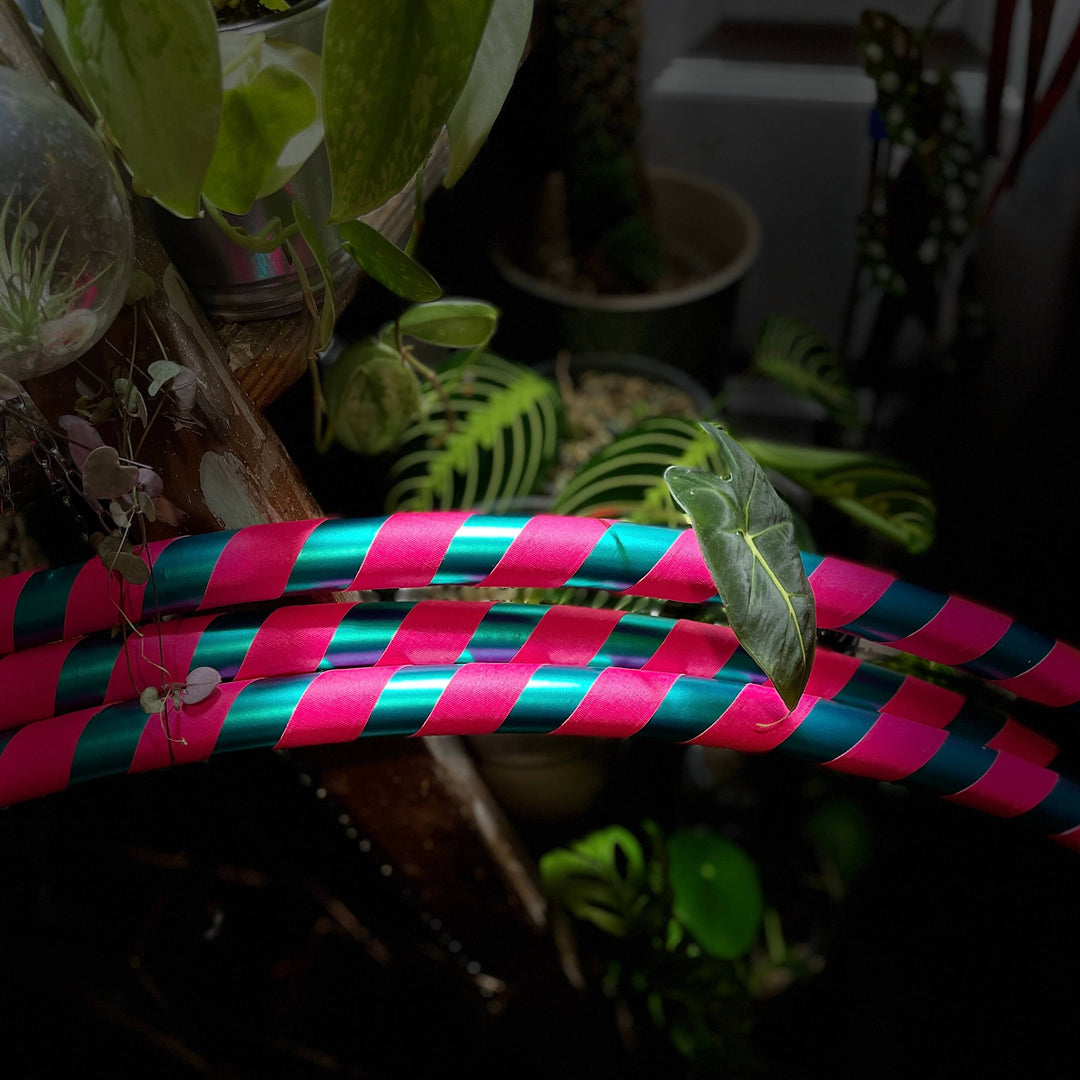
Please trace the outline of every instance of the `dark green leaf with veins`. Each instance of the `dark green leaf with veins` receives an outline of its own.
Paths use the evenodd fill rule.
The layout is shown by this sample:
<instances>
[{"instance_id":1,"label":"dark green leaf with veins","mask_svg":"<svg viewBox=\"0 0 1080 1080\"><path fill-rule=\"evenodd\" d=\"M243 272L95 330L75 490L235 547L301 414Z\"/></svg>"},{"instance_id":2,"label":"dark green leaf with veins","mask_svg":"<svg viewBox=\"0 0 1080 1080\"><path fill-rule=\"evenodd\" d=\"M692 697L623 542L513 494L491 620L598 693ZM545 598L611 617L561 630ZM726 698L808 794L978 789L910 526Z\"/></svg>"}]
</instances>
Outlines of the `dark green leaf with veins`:
<instances>
[{"instance_id":1,"label":"dark green leaf with veins","mask_svg":"<svg viewBox=\"0 0 1080 1080\"><path fill-rule=\"evenodd\" d=\"M766 672L789 708L794 708L808 680L813 657L816 625L814 599L795 540L791 514L758 464L728 434L711 424L702 425L714 438L729 470L725 478L697 469L673 466L664 473L674 498L691 519L705 561L741 645Z\"/></svg>"}]
</instances>

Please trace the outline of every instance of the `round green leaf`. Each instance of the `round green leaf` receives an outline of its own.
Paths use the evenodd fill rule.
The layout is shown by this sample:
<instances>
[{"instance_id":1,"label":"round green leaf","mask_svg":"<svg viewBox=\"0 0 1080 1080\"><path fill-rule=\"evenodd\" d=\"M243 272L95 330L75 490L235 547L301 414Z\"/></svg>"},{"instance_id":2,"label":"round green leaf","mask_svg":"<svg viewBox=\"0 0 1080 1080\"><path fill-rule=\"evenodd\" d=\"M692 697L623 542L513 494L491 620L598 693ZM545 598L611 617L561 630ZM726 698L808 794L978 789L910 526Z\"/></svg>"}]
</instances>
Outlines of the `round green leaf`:
<instances>
[{"instance_id":1,"label":"round green leaf","mask_svg":"<svg viewBox=\"0 0 1080 1080\"><path fill-rule=\"evenodd\" d=\"M681 830L671 835L667 844L674 913L710 955L725 959L734 959L746 953L758 934L762 918L763 898L759 875L755 864L744 850L713 831Z\"/></svg>"},{"instance_id":2,"label":"round green leaf","mask_svg":"<svg viewBox=\"0 0 1080 1080\"><path fill-rule=\"evenodd\" d=\"M472 348L486 345L494 333L498 323L499 310L485 302L458 298L449 298L410 307L398 319L401 331L409 336L428 343L453 348Z\"/></svg>"}]
</instances>

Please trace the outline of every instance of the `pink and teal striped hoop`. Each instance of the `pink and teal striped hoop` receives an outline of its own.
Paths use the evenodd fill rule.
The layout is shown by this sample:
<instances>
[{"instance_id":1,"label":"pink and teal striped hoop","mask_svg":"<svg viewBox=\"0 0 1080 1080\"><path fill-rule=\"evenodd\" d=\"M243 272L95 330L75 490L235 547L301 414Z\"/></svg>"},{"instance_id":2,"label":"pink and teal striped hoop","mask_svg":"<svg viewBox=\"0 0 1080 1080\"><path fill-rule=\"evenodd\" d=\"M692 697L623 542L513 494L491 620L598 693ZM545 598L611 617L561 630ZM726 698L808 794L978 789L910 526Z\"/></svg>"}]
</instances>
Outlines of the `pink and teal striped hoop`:
<instances>
[{"instance_id":1,"label":"pink and teal striped hoop","mask_svg":"<svg viewBox=\"0 0 1080 1080\"><path fill-rule=\"evenodd\" d=\"M237 531L191 536L151 545L145 556L154 568L154 598L161 613L187 613L342 589L395 589L441 584L546 588L581 586L695 604L717 599L692 531L582 518L550 516L496 517L459 512L399 513L383 519L319 520L251 526ZM930 660L960 667L1024 698L1054 707L1080 703L1080 653L1072 646L1027 629L1007 616L960 597L942 595L899 580L893 575L831 557L803 555L822 627L842 630ZM48 641L74 637L119 623L125 617L138 624L150 613L145 588L122 587L96 558L84 564L0 580L0 655Z\"/></svg>"},{"instance_id":2,"label":"pink and teal striped hoop","mask_svg":"<svg viewBox=\"0 0 1080 1080\"><path fill-rule=\"evenodd\" d=\"M413 665L339 669L285 677L239 680L221 684L209 698L166 716L145 714L136 701L90 708L27 724L0 736L0 803L9 804L60 791L73 784L104 776L140 772L206 760L212 755L261 747L289 748L382 735L454 735L519 732L622 738L646 736L749 752L777 751L850 774L912 785L956 803L1021 822L1071 848L1080 849L1080 788L1053 769L953 733L890 714L808 696L789 714L771 687L612 666L596 669L550 665L472 662L451 666Z\"/></svg>"}]
</instances>

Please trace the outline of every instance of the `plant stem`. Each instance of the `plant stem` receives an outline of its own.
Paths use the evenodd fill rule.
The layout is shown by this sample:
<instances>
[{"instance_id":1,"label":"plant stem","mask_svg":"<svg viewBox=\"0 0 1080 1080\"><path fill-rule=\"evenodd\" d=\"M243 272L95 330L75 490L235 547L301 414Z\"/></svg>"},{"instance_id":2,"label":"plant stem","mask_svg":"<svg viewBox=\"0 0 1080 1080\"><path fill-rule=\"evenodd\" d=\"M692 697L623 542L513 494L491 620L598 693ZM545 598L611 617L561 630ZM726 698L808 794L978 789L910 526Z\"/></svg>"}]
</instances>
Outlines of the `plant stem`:
<instances>
[{"instance_id":1,"label":"plant stem","mask_svg":"<svg viewBox=\"0 0 1080 1080\"><path fill-rule=\"evenodd\" d=\"M284 241L299 232L298 226L294 223L283 228L280 217L271 219L259 233L254 234L241 227L235 226L229 222L221 211L204 196L203 202L207 215L230 240L246 250L258 253L270 253L281 247Z\"/></svg>"}]
</instances>

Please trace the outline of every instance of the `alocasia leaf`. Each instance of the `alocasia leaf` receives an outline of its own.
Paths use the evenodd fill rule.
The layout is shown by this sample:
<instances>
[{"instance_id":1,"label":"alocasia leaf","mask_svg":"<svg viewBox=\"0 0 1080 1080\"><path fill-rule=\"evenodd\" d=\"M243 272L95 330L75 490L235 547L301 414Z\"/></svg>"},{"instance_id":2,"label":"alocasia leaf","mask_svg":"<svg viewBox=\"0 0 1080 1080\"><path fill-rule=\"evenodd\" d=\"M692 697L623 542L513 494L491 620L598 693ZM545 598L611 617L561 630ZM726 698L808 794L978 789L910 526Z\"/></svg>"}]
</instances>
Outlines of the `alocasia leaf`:
<instances>
[{"instance_id":1,"label":"alocasia leaf","mask_svg":"<svg viewBox=\"0 0 1080 1080\"><path fill-rule=\"evenodd\" d=\"M816 625L814 598L801 561L790 512L754 459L721 429L709 424L702 425L715 440L729 472L723 477L694 468L672 466L664 473L673 497L690 518L705 561L739 642L771 679L788 707L794 708L808 680L814 652Z\"/></svg>"},{"instance_id":2,"label":"alocasia leaf","mask_svg":"<svg viewBox=\"0 0 1080 1080\"><path fill-rule=\"evenodd\" d=\"M533 0L494 0L485 31L466 85L447 122L450 145L450 158L444 181L445 187L451 187L459 179L480 149L497 117L515 76L526 43L532 20Z\"/></svg>"},{"instance_id":3,"label":"alocasia leaf","mask_svg":"<svg viewBox=\"0 0 1080 1080\"><path fill-rule=\"evenodd\" d=\"M222 90L217 28L212 6L203 0L123 0L69 0L67 7L69 43L78 72L137 178L165 207L182 217L195 217L200 209L200 192L214 150L220 118Z\"/></svg>"},{"instance_id":4,"label":"alocasia leaf","mask_svg":"<svg viewBox=\"0 0 1080 1080\"><path fill-rule=\"evenodd\" d=\"M342 223L375 209L401 189L422 165L463 90L488 21L493 0L400 0L394 3L355 2L331 4L325 27L323 61L323 96L326 143L333 185L332 221Z\"/></svg>"}]
</instances>

